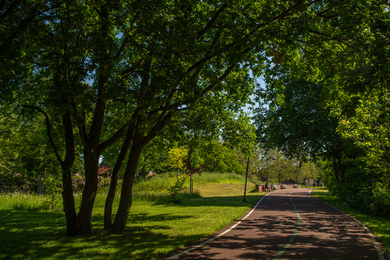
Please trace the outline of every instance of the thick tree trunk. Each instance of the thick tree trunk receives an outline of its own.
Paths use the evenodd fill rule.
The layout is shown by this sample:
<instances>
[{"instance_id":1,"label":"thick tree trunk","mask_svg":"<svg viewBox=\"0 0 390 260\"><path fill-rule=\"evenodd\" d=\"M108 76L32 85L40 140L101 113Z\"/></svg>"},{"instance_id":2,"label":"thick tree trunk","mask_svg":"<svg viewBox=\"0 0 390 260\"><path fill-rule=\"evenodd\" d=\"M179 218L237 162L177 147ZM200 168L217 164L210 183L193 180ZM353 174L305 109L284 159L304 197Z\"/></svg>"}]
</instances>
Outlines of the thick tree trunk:
<instances>
[{"instance_id":1,"label":"thick tree trunk","mask_svg":"<svg viewBox=\"0 0 390 260\"><path fill-rule=\"evenodd\" d=\"M62 170L63 188L63 194L62 192L64 210L66 218L67 232L67 236L72 236L76 234L74 228L77 219L74 199L73 192L71 170L74 162L75 154L73 128L71 120L70 111L66 110L62 117L64 129L66 144L66 153L65 158L62 162L57 150L55 149L54 140L52 145L54 149L57 154L57 158L61 165Z\"/></svg>"},{"instance_id":2,"label":"thick tree trunk","mask_svg":"<svg viewBox=\"0 0 390 260\"><path fill-rule=\"evenodd\" d=\"M138 144L133 142L127 165L124 176L120 201L115 220L111 228L112 232L123 232L125 229L130 209L132 204L132 200L133 184L136 172L137 167L144 145Z\"/></svg>"},{"instance_id":3,"label":"thick tree trunk","mask_svg":"<svg viewBox=\"0 0 390 260\"><path fill-rule=\"evenodd\" d=\"M77 235L87 235L92 233L92 227L91 220L92 212L97 192L98 182L97 174L98 170L98 162L99 156L96 149L90 149L92 150L85 149L84 152L85 178L85 185L82 197L82 200L79 213L76 222L75 227L75 231Z\"/></svg>"},{"instance_id":4,"label":"thick tree trunk","mask_svg":"<svg viewBox=\"0 0 390 260\"><path fill-rule=\"evenodd\" d=\"M67 236L71 236L75 235L75 232L74 227L77 219L72 187L71 171L70 168L66 168L68 169L63 169L63 190L62 194L63 198L63 202L64 210L66 218L67 232Z\"/></svg>"}]
</instances>

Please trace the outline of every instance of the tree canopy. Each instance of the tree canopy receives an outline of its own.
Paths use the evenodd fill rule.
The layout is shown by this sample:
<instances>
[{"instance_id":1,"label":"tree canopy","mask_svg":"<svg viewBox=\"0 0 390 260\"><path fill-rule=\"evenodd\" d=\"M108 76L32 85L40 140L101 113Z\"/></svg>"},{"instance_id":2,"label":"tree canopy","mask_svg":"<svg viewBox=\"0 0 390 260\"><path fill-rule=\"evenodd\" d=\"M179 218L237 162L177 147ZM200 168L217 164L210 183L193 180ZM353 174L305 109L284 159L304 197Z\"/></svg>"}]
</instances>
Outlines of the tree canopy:
<instances>
[{"instance_id":1,"label":"tree canopy","mask_svg":"<svg viewBox=\"0 0 390 260\"><path fill-rule=\"evenodd\" d=\"M181 122L191 114L193 110L206 105L214 107L216 111L232 110L237 111L248 99L253 90L250 72L258 76L271 57L276 65L291 53L296 54L306 46L310 49L309 54L325 55L320 47L327 45L327 50L334 46L341 50L354 35L364 33L365 24L378 5L375 1L344 2L336 1L198 1L190 0L168 1L97 1L49 1L41 3L34 1L10 1L1 3L1 46L9 50L0 52L3 78L1 84L3 103L17 102L20 108L30 109L40 115L46 127L47 141L62 169L64 207L69 235L86 234L92 232L91 217L97 189L97 169L100 156L108 147L120 142L105 212L105 229L120 232L124 230L132 201L132 185L143 148L152 140L171 122ZM80 210L76 213L71 183L71 170L78 152L78 147L82 147L86 180ZM124 176L120 202L115 219L111 221L113 199L115 195L116 181L121 170ZM316 60L317 64L328 57L323 56ZM126 158L126 169L121 169Z\"/></svg>"},{"instance_id":2,"label":"tree canopy","mask_svg":"<svg viewBox=\"0 0 390 260\"><path fill-rule=\"evenodd\" d=\"M283 43L269 50L270 58L266 61L264 78L268 86L257 91L260 102L266 102L267 106L260 107L257 121L259 128L258 132L269 139L269 144L291 154L298 155L304 159L324 159L325 163L329 186L334 192L355 205L380 215L388 215L389 196L388 153L389 148L388 109L388 89L389 75L388 71L389 53L389 4L386 0L343 3L339 13L326 12L322 14L331 19L316 24L316 28L311 28L315 36L307 38L303 35L295 45ZM357 201L363 196L369 198L362 203ZM381 197L387 198L379 201L372 199ZM369 187L365 193L361 191L363 187Z\"/></svg>"}]
</instances>

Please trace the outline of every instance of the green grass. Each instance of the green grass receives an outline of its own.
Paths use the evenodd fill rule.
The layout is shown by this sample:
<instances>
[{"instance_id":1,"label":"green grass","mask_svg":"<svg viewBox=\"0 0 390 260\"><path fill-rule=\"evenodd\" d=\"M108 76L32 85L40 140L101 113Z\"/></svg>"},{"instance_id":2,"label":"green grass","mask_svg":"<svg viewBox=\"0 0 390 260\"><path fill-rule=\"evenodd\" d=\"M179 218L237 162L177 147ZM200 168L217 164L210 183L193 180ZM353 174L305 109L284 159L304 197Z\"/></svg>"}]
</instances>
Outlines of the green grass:
<instances>
[{"instance_id":1,"label":"green grass","mask_svg":"<svg viewBox=\"0 0 390 260\"><path fill-rule=\"evenodd\" d=\"M136 185L135 190L149 189L151 195L137 195L128 220L127 231L123 234L108 234L103 231L103 214L105 198L103 190L96 200L92 221L94 228L94 234L90 236L74 237L65 237L65 218L63 213L59 208L48 211L42 210L41 204L50 198L28 195L0 195L0 259L7 259L151 259L156 259L172 252L184 246L194 243L200 239L206 237L228 225L240 217L253 206L263 193L254 192L254 184L248 184L246 202L242 202L244 189L243 178L231 175L219 176L218 182L212 182L213 177L206 174L194 180L194 188L200 196L189 196L180 204L164 204L155 199L166 196L163 186L167 180L152 179L144 183ZM79 204L79 195L75 201ZM202 177L211 178L203 181Z\"/></svg>"},{"instance_id":2,"label":"green grass","mask_svg":"<svg viewBox=\"0 0 390 260\"><path fill-rule=\"evenodd\" d=\"M233 222L247 212L264 193L254 192L254 184L248 184L246 202L243 202L244 179L240 176L229 174L205 174L200 177L194 175L194 188L197 195L193 196L185 195L182 204L169 204L163 203L168 195L165 189L175 182L175 177L161 176L135 184L135 200L128 220L127 231L122 234L108 234L103 231L103 214L106 190L102 190L97 197L92 220L95 232L91 236L71 237L65 236L65 218L60 206L55 207L51 210L45 210L42 206L52 201L51 197L15 194L11 195L0 195L0 259L157 259L208 236ZM390 246L390 219L374 217L355 210L323 189L319 189L312 192L318 198L352 215L367 225L384 245L388 254ZM80 203L80 195L76 195L76 203Z\"/></svg>"},{"instance_id":3,"label":"green grass","mask_svg":"<svg viewBox=\"0 0 390 260\"><path fill-rule=\"evenodd\" d=\"M319 189L317 190L313 190L312 194L318 198L339 209L349 214L365 224L376 237L383 244L386 257L386 259L390 259L390 219L386 218L378 217L367 214L349 206L346 202L340 200L335 196L331 194L328 190L324 189Z\"/></svg>"}]
</instances>

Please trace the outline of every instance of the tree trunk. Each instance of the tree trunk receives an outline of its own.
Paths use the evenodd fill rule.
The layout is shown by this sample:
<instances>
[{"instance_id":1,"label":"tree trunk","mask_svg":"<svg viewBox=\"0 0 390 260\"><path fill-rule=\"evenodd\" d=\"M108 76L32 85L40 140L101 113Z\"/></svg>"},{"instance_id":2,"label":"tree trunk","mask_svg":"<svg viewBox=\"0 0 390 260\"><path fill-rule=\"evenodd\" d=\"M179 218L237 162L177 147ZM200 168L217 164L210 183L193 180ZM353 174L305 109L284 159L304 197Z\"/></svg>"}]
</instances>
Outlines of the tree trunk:
<instances>
[{"instance_id":1,"label":"tree trunk","mask_svg":"<svg viewBox=\"0 0 390 260\"><path fill-rule=\"evenodd\" d=\"M82 197L82 200L79 213L76 221L75 228L76 235L87 235L92 233L92 228L91 219L93 207L97 192L98 182L97 174L98 170L98 162L99 156L96 149L84 149L84 154L85 176L85 185Z\"/></svg>"},{"instance_id":2,"label":"tree trunk","mask_svg":"<svg viewBox=\"0 0 390 260\"><path fill-rule=\"evenodd\" d=\"M119 167L118 170L116 164L115 166L111 177L111 181L109 191L106 199L104 213L104 230L107 231L111 231L112 225L112 207L115 197L117 184L119 173Z\"/></svg>"},{"instance_id":3,"label":"tree trunk","mask_svg":"<svg viewBox=\"0 0 390 260\"><path fill-rule=\"evenodd\" d=\"M116 192L116 190L119 174L121 168L124 160L129 149L131 144L131 138L130 136L126 136L126 138L116 162L111 178L110 188L108 193L107 195L104 212L104 229L107 231L111 231L112 225L112 207Z\"/></svg>"},{"instance_id":4,"label":"tree trunk","mask_svg":"<svg viewBox=\"0 0 390 260\"><path fill-rule=\"evenodd\" d=\"M73 128L70 114L70 110L66 110L62 117L65 136L66 146L66 152L65 159L62 161L54 145L54 141L52 141L52 146L54 150L57 155L57 158L60 163L62 171L63 191L62 195L63 197L63 202L64 210L66 218L67 231L67 235L70 236L76 235L75 230L75 226L77 219L74 199L73 194L72 178L71 173L71 169L73 165L75 157L75 152L74 141ZM51 135L49 130L49 135Z\"/></svg>"},{"instance_id":5,"label":"tree trunk","mask_svg":"<svg viewBox=\"0 0 390 260\"><path fill-rule=\"evenodd\" d=\"M110 187L106 200L104 212L104 230L111 231L112 225L112 207L115 196L118 179L121 168L132 142L134 131L138 120L134 119L134 122L128 128L125 139L122 146L116 162L114 168L111 178ZM137 118L136 117L137 113L136 112L133 114L133 118Z\"/></svg>"},{"instance_id":6,"label":"tree trunk","mask_svg":"<svg viewBox=\"0 0 390 260\"><path fill-rule=\"evenodd\" d=\"M120 200L119 205L114 223L111 226L111 231L119 233L120 232L124 232L126 225L129 213L132 203L132 199L133 185L134 181L139 160L143 149L157 134L166 124L172 116L172 113L168 113L167 116L166 111L160 115L155 126L151 129L149 133L145 136L140 133L138 127L137 122L132 129L132 140L132 144L128 160L126 169L124 175ZM130 145L130 139L129 142Z\"/></svg>"},{"instance_id":7,"label":"tree trunk","mask_svg":"<svg viewBox=\"0 0 390 260\"><path fill-rule=\"evenodd\" d=\"M129 213L132 203L132 199L133 183L135 178L137 166L144 146L143 144L135 143L133 142L123 180L122 189L119 206L118 208L116 217L111 229L114 232L123 232L125 229Z\"/></svg>"},{"instance_id":8,"label":"tree trunk","mask_svg":"<svg viewBox=\"0 0 390 260\"><path fill-rule=\"evenodd\" d=\"M77 217L76 216L76 212L73 194L72 183L71 174L71 170L70 168L62 169L63 173L63 191L62 193L64 210L66 218L67 231L67 235L70 236L76 235L75 232L74 228L76 221Z\"/></svg>"}]
</instances>

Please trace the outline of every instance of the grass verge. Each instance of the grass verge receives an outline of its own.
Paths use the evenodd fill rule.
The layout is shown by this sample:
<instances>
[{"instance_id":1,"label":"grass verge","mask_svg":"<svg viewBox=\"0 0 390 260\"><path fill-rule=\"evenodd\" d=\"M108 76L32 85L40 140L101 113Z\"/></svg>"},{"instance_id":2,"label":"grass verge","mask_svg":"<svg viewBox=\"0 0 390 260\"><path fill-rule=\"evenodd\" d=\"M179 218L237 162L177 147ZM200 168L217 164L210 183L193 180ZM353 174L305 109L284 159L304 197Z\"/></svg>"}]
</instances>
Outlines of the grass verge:
<instances>
[{"instance_id":1,"label":"grass verge","mask_svg":"<svg viewBox=\"0 0 390 260\"><path fill-rule=\"evenodd\" d=\"M195 182L195 189L200 196L187 197L181 204L164 204L141 197L134 202L128 221L127 230L124 234L108 234L103 231L103 214L105 198L103 194L97 196L92 221L94 228L94 234L90 236L72 237L65 237L65 218L63 213L60 209L52 210L43 210L38 206L43 199L38 196L0 195L0 259L156 259L208 236L235 221L253 206L264 193L254 192L254 185L248 185L246 202L243 202L243 192L244 188L242 180L233 182L224 181L217 183Z\"/></svg>"},{"instance_id":2,"label":"grass verge","mask_svg":"<svg viewBox=\"0 0 390 260\"><path fill-rule=\"evenodd\" d=\"M312 191L312 194L316 197L325 202L345 212L354 217L366 225L370 230L383 245L386 259L390 259L390 219L386 218L373 216L362 212L348 205L347 202L342 201L325 189L317 189Z\"/></svg>"}]
</instances>

